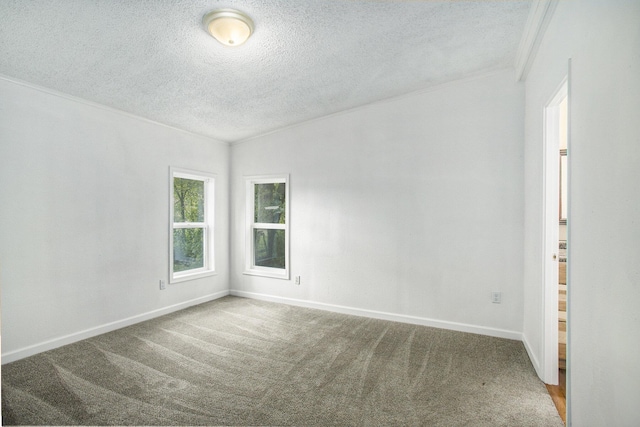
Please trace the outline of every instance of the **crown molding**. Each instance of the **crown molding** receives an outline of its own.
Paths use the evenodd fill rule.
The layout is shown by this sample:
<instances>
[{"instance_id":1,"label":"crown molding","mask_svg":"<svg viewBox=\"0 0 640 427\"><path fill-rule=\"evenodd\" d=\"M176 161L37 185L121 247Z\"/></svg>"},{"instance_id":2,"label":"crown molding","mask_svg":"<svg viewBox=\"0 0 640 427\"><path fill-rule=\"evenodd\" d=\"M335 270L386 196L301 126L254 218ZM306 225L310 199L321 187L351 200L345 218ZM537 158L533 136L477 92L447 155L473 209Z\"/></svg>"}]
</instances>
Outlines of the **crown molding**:
<instances>
[{"instance_id":1,"label":"crown molding","mask_svg":"<svg viewBox=\"0 0 640 427\"><path fill-rule=\"evenodd\" d=\"M203 138L212 142L227 146L231 145L229 141L221 140L205 134L200 133L164 123L113 107L53 89L3 74L0 73L0 81L6 81L26 88L71 101L77 103L86 105L90 107L99 109L155 125L192 135L199 138Z\"/></svg>"},{"instance_id":2,"label":"crown molding","mask_svg":"<svg viewBox=\"0 0 640 427\"><path fill-rule=\"evenodd\" d=\"M515 62L516 80L521 81L525 80L537 53L539 46L557 5L558 0L534 0L523 33L517 53Z\"/></svg>"},{"instance_id":3,"label":"crown molding","mask_svg":"<svg viewBox=\"0 0 640 427\"><path fill-rule=\"evenodd\" d=\"M381 105L395 102L416 96L445 89L449 87L470 82L513 70L513 67L498 66L498 67L482 70L476 73L472 73L464 77L427 86L405 93L374 101L328 114L283 126L255 135L234 141L228 143L232 146L238 145L289 129L296 128L311 123L322 121L330 118Z\"/></svg>"}]
</instances>

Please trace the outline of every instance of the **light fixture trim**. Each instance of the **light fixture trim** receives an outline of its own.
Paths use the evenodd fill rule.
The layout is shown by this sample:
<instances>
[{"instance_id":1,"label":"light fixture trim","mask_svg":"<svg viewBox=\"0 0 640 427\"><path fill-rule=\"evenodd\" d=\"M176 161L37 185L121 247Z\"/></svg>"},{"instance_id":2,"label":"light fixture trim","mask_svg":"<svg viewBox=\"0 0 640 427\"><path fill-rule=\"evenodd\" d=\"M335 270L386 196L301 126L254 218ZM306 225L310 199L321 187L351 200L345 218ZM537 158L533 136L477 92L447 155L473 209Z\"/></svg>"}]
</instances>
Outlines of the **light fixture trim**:
<instances>
[{"instance_id":1,"label":"light fixture trim","mask_svg":"<svg viewBox=\"0 0 640 427\"><path fill-rule=\"evenodd\" d=\"M238 46L244 43L252 34L254 30L254 24L251 18L242 12L234 9L218 9L205 14L202 21L205 29L209 34L221 43L227 46ZM234 38L229 34L220 34L220 31L216 31L216 21L220 19L237 21L233 24L244 24L244 27L238 27L236 30L242 34L234 34L240 38ZM228 28L223 28L223 30L228 30ZM219 25L222 21L218 21Z\"/></svg>"}]
</instances>

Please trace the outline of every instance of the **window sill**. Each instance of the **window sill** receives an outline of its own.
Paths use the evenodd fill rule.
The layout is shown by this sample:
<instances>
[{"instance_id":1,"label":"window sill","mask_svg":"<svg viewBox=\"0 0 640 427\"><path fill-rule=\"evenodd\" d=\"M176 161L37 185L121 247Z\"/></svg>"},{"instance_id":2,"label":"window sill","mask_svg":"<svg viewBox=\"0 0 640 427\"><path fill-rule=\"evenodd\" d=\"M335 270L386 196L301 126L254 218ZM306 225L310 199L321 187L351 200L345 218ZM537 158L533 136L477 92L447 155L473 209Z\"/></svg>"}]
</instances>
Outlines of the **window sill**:
<instances>
[{"instance_id":1,"label":"window sill","mask_svg":"<svg viewBox=\"0 0 640 427\"><path fill-rule=\"evenodd\" d=\"M213 270L204 271L195 273L180 275L176 277L172 277L169 281L170 284L180 283L206 277L213 276L219 274Z\"/></svg>"},{"instance_id":2,"label":"window sill","mask_svg":"<svg viewBox=\"0 0 640 427\"><path fill-rule=\"evenodd\" d=\"M286 269L282 274L281 272L264 270L251 269L249 270L245 270L242 274L249 275L258 276L278 279L289 280L290 278L289 272Z\"/></svg>"}]
</instances>

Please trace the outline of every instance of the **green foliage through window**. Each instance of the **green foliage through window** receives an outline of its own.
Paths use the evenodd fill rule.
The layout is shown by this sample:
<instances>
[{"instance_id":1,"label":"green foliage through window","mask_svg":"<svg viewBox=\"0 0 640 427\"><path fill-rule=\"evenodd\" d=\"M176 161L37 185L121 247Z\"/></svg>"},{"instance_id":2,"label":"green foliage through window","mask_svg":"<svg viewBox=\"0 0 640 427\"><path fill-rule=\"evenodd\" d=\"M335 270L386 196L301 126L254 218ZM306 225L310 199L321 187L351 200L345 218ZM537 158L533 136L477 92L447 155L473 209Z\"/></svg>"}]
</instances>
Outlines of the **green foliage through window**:
<instances>
[{"instance_id":1,"label":"green foliage through window","mask_svg":"<svg viewBox=\"0 0 640 427\"><path fill-rule=\"evenodd\" d=\"M173 247L174 251L173 272L179 272L204 267L204 232L203 228L184 228L180 229L174 229L174 237Z\"/></svg>"},{"instance_id":2,"label":"green foliage through window","mask_svg":"<svg viewBox=\"0 0 640 427\"><path fill-rule=\"evenodd\" d=\"M203 223L205 219L205 181L197 180L178 177L174 177L174 223ZM186 228L174 228L173 235L173 271L177 272L195 269L204 267L204 252L205 230L203 225L193 225Z\"/></svg>"},{"instance_id":3,"label":"green foliage through window","mask_svg":"<svg viewBox=\"0 0 640 427\"><path fill-rule=\"evenodd\" d=\"M254 229L254 235L255 265L258 266L285 269L285 230L267 229Z\"/></svg>"},{"instance_id":4,"label":"green foliage through window","mask_svg":"<svg viewBox=\"0 0 640 427\"><path fill-rule=\"evenodd\" d=\"M272 223L285 224L285 209L286 205L285 194L286 183L268 183L266 184L255 184L254 189L254 222L259 223Z\"/></svg>"},{"instance_id":5,"label":"green foliage through window","mask_svg":"<svg viewBox=\"0 0 640 427\"><path fill-rule=\"evenodd\" d=\"M285 279L289 279L289 211L289 174L267 175L249 177L245 177L246 191L246 206L247 210L245 219L247 227L247 243L245 255L245 274Z\"/></svg>"},{"instance_id":6,"label":"green foliage through window","mask_svg":"<svg viewBox=\"0 0 640 427\"><path fill-rule=\"evenodd\" d=\"M204 181L174 177L174 222L204 222Z\"/></svg>"}]
</instances>

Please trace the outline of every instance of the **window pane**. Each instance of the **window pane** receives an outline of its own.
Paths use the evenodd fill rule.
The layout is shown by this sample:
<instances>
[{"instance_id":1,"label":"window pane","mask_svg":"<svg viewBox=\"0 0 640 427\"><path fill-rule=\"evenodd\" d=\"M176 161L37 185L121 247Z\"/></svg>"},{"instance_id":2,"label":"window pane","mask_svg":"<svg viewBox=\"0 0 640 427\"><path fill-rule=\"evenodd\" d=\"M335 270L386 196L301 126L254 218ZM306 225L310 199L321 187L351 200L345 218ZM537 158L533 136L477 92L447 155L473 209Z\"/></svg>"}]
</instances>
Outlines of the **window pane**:
<instances>
[{"instance_id":1,"label":"window pane","mask_svg":"<svg viewBox=\"0 0 640 427\"><path fill-rule=\"evenodd\" d=\"M174 222L204 222L204 181L174 177Z\"/></svg>"},{"instance_id":2,"label":"window pane","mask_svg":"<svg viewBox=\"0 0 640 427\"><path fill-rule=\"evenodd\" d=\"M285 183L269 183L265 184L254 184L254 222L261 223L274 223L285 224L285 209L286 205L285 194Z\"/></svg>"},{"instance_id":3,"label":"window pane","mask_svg":"<svg viewBox=\"0 0 640 427\"><path fill-rule=\"evenodd\" d=\"M265 229L254 229L254 258L256 266L278 268L285 269L285 230Z\"/></svg>"},{"instance_id":4,"label":"window pane","mask_svg":"<svg viewBox=\"0 0 640 427\"><path fill-rule=\"evenodd\" d=\"M204 228L187 228L185 229L174 229L173 234L173 268L174 272L178 272L188 270L204 267Z\"/></svg>"}]
</instances>

